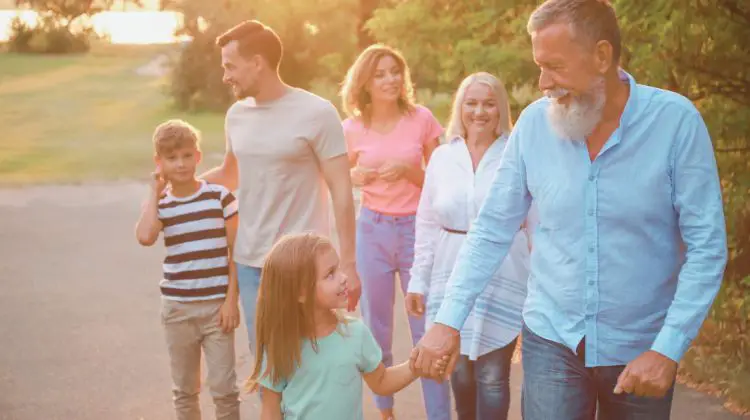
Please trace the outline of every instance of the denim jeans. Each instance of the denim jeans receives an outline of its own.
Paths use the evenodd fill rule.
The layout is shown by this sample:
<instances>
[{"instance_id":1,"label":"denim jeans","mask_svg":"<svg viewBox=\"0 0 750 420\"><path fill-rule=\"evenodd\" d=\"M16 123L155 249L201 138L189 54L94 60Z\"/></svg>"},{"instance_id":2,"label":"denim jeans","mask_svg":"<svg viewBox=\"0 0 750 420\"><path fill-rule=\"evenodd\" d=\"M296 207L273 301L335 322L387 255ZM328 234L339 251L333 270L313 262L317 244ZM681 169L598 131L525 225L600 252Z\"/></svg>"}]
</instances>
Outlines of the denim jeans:
<instances>
[{"instance_id":1,"label":"denim jeans","mask_svg":"<svg viewBox=\"0 0 750 420\"><path fill-rule=\"evenodd\" d=\"M453 392L458 420L507 420L510 401L510 390L509 383L511 362L517 339L514 339L510 344L479 357L475 362L464 355L460 356L450 380Z\"/></svg>"},{"instance_id":2,"label":"denim jeans","mask_svg":"<svg viewBox=\"0 0 750 420\"><path fill-rule=\"evenodd\" d=\"M237 274L240 297L240 302L244 316L248 335L250 351L254 355L256 342L255 337L255 326L256 304L261 278L261 268L248 266L237 263L235 263Z\"/></svg>"},{"instance_id":3,"label":"denim jeans","mask_svg":"<svg viewBox=\"0 0 750 420\"><path fill-rule=\"evenodd\" d=\"M371 330L382 350L384 366L393 365L392 345L394 326L394 307L396 288L396 272L399 278L401 290L405 295L410 277L409 272L414 256L415 226L415 215L393 216L378 213L362 207L357 221L356 240L356 251L357 265L362 285L361 310L364 321ZM450 389L446 382L441 383L428 379L422 379L422 389L428 420L450 420ZM425 319L408 316L408 320L413 344L417 343L424 333ZM391 409L394 404L393 396L375 396L375 404L378 409Z\"/></svg>"},{"instance_id":4,"label":"denim jeans","mask_svg":"<svg viewBox=\"0 0 750 420\"><path fill-rule=\"evenodd\" d=\"M522 355L524 374L524 381L522 395L522 411L524 420L592 420L596 418L602 420L666 420L670 418L671 407L674 385L663 398L650 398L624 394L617 395L613 393L618 377L626 366L585 367L585 358L583 340L575 353L563 345L543 338L535 334L524 325L522 336Z\"/></svg>"}]
</instances>

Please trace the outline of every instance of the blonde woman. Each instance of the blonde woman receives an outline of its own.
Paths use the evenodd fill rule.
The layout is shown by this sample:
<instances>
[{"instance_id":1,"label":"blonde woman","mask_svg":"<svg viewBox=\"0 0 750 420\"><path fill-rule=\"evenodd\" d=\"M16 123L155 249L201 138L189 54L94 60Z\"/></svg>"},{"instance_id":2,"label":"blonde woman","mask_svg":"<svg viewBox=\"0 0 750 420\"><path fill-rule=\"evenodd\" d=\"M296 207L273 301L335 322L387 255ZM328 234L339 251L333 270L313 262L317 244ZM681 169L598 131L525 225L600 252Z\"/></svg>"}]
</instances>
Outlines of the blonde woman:
<instances>
[{"instance_id":1,"label":"blonde woman","mask_svg":"<svg viewBox=\"0 0 750 420\"><path fill-rule=\"evenodd\" d=\"M404 294L410 279L409 270L413 262L416 214L424 178L424 167L437 146L442 127L427 108L414 104L413 89L407 64L399 52L384 45L373 45L363 51L349 70L342 88L343 107L349 117L343 124L351 168L353 184L361 189L361 207L356 228L356 253L357 265L363 286L361 305L362 315L382 349L384 363L387 367L392 364L392 345L396 272ZM450 419L449 386L425 379L422 383L428 420ZM384 419L393 419L393 398L375 395L375 402ZM408 317L413 342L417 343L424 332L424 320L417 317Z\"/></svg>"},{"instance_id":2,"label":"blonde woman","mask_svg":"<svg viewBox=\"0 0 750 420\"><path fill-rule=\"evenodd\" d=\"M500 163L511 126L511 120L507 92L499 80L490 73L474 73L462 81L456 94L447 133L449 142L436 150L427 168L426 178L417 215L415 257L406 301L407 311L414 316L425 315L430 325L439 309L460 248L471 223L476 216ZM461 331L461 354L451 380L459 420L501 420L507 418L509 403L509 377L511 358L522 326L521 315L529 269L529 238L520 225L508 257L479 298Z\"/></svg>"}]
</instances>

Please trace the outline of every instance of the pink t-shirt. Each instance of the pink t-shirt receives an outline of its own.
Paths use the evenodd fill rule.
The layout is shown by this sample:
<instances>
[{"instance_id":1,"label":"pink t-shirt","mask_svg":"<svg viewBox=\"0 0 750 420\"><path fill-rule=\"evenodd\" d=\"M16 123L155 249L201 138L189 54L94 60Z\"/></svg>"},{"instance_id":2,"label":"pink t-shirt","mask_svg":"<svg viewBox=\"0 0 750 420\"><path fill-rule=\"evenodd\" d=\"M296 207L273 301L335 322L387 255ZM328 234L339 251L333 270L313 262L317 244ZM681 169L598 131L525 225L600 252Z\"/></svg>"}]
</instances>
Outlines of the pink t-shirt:
<instances>
[{"instance_id":1,"label":"pink t-shirt","mask_svg":"<svg viewBox=\"0 0 750 420\"><path fill-rule=\"evenodd\" d=\"M389 134L382 134L366 128L361 121L349 118L343 124L350 161L356 161L359 166L376 170L390 160L398 160L416 166L423 167L423 156L425 144L441 135L444 129L427 108L417 105L413 113L404 116ZM362 206L374 211L391 215L411 215L416 213L422 189L403 178L391 183L377 178L376 180L362 187Z\"/></svg>"}]
</instances>

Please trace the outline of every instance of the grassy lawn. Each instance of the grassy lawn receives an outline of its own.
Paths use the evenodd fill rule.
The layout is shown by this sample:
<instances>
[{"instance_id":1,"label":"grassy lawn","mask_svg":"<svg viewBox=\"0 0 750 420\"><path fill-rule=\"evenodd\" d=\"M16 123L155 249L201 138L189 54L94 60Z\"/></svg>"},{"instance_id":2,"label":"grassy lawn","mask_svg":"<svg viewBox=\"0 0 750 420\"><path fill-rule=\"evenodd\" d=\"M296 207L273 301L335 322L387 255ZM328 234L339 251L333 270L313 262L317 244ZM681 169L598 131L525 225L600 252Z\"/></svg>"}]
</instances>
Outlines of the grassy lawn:
<instances>
[{"instance_id":1,"label":"grassy lawn","mask_svg":"<svg viewBox=\"0 0 750 420\"><path fill-rule=\"evenodd\" d=\"M155 125L168 118L183 118L198 127L203 132L203 148L207 158L204 167L217 162L224 147L222 114L190 114L174 111L165 93L167 78L139 75L134 71L160 54L171 52L170 47L156 46L96 45L88 55L44 56L0 53L0 127L4 127L0 140L0 184L5 186L45 183L68 183L89 180L108 180L146 177L152 166L150 136Z\"/></svg>"}]
</instances>

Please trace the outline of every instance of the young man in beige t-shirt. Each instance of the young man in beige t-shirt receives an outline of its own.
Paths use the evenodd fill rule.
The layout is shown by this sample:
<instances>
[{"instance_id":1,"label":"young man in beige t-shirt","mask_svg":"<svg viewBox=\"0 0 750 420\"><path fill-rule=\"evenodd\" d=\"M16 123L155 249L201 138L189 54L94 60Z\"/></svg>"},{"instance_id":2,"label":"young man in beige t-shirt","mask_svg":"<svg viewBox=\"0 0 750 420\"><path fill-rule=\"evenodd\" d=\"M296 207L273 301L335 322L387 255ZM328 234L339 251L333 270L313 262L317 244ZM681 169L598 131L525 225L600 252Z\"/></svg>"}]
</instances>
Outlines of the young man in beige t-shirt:
<instances>
[{"instance_id":1,"label":"young man in beige t-shirt","mask_svg":"<svg viewBox=\"0 0 750 420\"><path fill-rule=\"evenodd\" d=\"M223 81L231 87L239 100L228 111L226 117L226 151L224 163L203 175L207 181L220 184L237 191L240 218L234 257L237 268L241 299L252 350L255 344L254 335L255 305L263 260L273 244L282 234L312 231L330 237L329 194L332 202L341 253L340 268L349 280L349 310L355 309L360 295L360 283L355 264L355 217L349 168L343 131L337 111L330 102L309 92L286 85L280 78L278 71L283 49L280 39L272 29L257 21L245 21L218 37L224 71Z\"/></svg>"}]
</instances>

